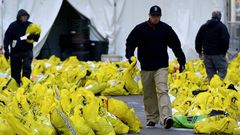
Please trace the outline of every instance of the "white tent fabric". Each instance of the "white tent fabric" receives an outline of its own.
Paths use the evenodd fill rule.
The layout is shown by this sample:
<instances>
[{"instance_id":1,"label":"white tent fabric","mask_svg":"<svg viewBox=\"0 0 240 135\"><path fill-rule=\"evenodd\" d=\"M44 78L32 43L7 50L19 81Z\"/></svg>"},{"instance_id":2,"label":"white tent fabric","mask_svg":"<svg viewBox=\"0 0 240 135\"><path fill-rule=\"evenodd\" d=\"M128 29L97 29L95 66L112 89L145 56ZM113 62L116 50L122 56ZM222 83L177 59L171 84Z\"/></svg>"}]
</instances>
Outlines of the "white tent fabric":
<instances>
[{"instance_id":1,"label":"white tent fabric","mask_svg":"<svg viewBox=\"0 0 240 135\"><path fill-rule=\"evenodd\" d=\"M180 38L183 50L188 60L199 58L195 50L195 37L197 32L201 25L211 18L211 12L214 10L219 10L226 14L225 10L225 0L181 0L183 1L175 0L141 0L141 2L138 0L128 0L125 4L120 20L117 24L122 27L116 36L116 40L117 54L124 56L125 50L125 40L128 35L133 28L138 24L144 21L148 20L148 15L150 7L154 5L159 5L162 10L162 15L161 20L169 24L175 31ZM174 54L169 50L169 57L171 60L175 58Z\"/></svg>"},{"instance_id":2,"label":"white tent fabric","mask_svg":"<svg viewBox=\"0 0 240 135\"><path fill-rule=\"evenodd\" d=\"M212 10L219 10L225 13L225 0L184 0L180 2L179 0L139 0L67 0L77 11L90 19L92 24L102 36L110 41L109 49L109 53L124 56L125 52L125 42L128 35L134 26L148 19L149 8L154 5L159 5L162 9L163 15L161 20L171 25L178 35L181 41L183 49L188 59L193 59L198 58L194 48L194 42L197 31L201 25L209 19L210 19ZM22 8L26 9L31 14L30 21L40 24L42 27L42 32L39 43L34 48L34 56L37 56L45 41L53 23L60 9L63 0L17 0L2 0L0 13L1 20L0 23L0 45L2 46L3 35L10 23L16 19L17 11ZM172 52L170 50L170 60L175 58Z\"/></svg>"},{"instance_id":3,"label":"white tent fabric","mask_svg":"<svg viewBox=\"0 0 240 135\"><path fill-rule=\"evenodd\" d=\"M91 22L91 23L103 37L108 39L110 43L109 50L110 53L112 53L116 54L115 44L113 44L116 39L115 33L118 31L119 31L119 27L116 26L118 25L117 21L119 18L123 10L123 5L124 7L125 0L77 0L68 0L68 1L75 9L88 18ZM95 37L90 37L93 38ZM96 39L91 39L94 40Z\"/></svg>"}]
</instances>

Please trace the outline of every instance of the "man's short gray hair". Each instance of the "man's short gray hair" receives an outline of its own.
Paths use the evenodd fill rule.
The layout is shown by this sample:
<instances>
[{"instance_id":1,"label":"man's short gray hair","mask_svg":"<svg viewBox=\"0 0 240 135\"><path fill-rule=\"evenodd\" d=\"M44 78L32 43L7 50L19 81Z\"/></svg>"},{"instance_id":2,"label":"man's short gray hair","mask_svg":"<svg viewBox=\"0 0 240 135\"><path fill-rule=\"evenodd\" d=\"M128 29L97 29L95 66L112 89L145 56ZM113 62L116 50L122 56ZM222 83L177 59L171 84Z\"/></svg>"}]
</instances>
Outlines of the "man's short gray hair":
<instances>
[{"instance_id":1,"label":"man's short gray hair","mask_svg":"<svg viewBox=\"0 0 240 135\"><path fill-rule=\"evenodd\" d=\"M221 16L222 16L220 11L213 11L212 14L212 18L215 19L221 20Z\"/></svg>"}]
</instances>

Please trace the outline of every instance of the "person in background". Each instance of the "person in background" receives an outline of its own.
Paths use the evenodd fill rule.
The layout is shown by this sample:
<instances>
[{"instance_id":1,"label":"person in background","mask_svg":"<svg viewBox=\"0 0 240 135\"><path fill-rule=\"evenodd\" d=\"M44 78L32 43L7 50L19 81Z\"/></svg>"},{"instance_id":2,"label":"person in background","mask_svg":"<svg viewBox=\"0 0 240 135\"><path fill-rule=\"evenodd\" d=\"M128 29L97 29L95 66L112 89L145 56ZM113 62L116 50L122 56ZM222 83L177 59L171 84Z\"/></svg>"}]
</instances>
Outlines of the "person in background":
<instances>
[{"instance_id":1,"label":"person in background","mask_svg":"<svg viewBox=\"0 0 240 135\"><path fill-rule=\"evenodd\" d=\"M134 54L135 49L138 48L138 59L140 63L141 69L141 78L144 92L143 97L146 119L147 122L146 127L151 128L160 121L160 124L164 126L166 129L171 128L173 124L171 103L170 98L168 94L168 88L167 84L168 78L168 70L169 58L167 48L170 47L173 51L180 65L180 72L184 71L186 60L185 56L181 48L181 45L178 37L172 28L167 24L161 21L160 20L162 14L160 6L155 5L150 8L149 16L149 20L137 25L130 33L127 38L126 43L126 57L131 64L131 58Z\"/></svg>"},{"instance_id":2,"label":"person in background","mask_svg":"<svg viewBox=\"0 0 240 135\"><path fill-rule=\"evenodd\" d=\"M5 33L4 42L4 55L6 59L12 58L10 59L11 73L11 77L15 79L18 84L21 85L21 76L25 77L30 78L31 72L31 65L33 57L33 43L26 42L28 41L26 40L31 40L38 41L40 35L30 34L27 37L27 39L21 39L26 33L26 31L27 27L33 22L28 21L28 20L30 16L24 9L20 9L18 12L17 16L16 21L12 22L9 26ZM9 47L10 45L10 49L9 51ZM22 71L22 76L21 74Z\"/></svg>"},{"instance_id":3,"label":"person in background","mask_svg":"<svg viewBox=\"0 0 240 135\"><path fill-rule=\"evenodd\" d=\"M226 26L221 21L221 16L222 16L220 11L213 11L212 14L212 18L206 22L206 23L201 26L196 36L195 43L195 47L196 51L199 55L200 58L204 60L204 62L209 82L214 75L214 74L218 74L222 80L223 79L224 79L227 73L228 63L226 59L226 54L229 48L229 40L230 38L228 30Z\"/></svg>"}]
</instances>

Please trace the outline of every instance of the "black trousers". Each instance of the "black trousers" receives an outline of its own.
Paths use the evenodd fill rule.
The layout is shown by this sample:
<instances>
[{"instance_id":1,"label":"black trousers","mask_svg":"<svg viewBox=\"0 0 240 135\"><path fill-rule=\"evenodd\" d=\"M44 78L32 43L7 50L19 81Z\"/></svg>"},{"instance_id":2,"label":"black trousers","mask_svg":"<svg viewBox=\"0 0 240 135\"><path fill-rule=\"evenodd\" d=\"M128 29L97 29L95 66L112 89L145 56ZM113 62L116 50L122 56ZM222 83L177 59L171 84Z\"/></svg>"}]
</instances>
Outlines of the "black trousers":
<instances>
[{"instance_id":1,"label":"black trousers","mask_svg":"<svg viewBox=\"0 0 240 135\"><path fill-rule=\"evenodd\" d=\"M11 69L11 73L12 79L13 77L20 86L21 80L22 77L26 77L30 79L31 71L31 65L33 58L33 51L31 50L23 52L12 52L10 57L11 59L10 58ZM22 72L22 76L21 74Z\"/></svg>"}]
</instances>

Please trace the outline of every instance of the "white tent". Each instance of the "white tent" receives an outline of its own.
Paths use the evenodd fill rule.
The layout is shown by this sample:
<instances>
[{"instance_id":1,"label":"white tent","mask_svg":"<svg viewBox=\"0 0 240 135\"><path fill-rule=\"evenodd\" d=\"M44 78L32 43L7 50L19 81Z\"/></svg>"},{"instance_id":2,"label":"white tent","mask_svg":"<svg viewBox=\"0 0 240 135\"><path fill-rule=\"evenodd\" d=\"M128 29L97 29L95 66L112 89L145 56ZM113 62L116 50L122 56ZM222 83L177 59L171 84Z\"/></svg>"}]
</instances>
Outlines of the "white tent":
<instances>
[{"instance_id":1,"label":"white tent","mask_svg":"<svg viewBox=\"0 0 240 135\"><path fill-rule=\"evenodd\" d=\"M87 17L91 22L91 23L104 38L108 38L110 42L109 49L109 53L112 54L124 56L125 54L125 42L128 35L134 26L148 19L149 8L154 5L159 5L162 9L162 16L161 20L171 25L178 35L181 41L183 49L188 59L193 59L198 58L194 48L194 42L197 31L201 25L211 18L211 12L214 10L219 10L225 13L225 0L171 0L172 1L166 0L67 0L77 11ZM63 2L63 0L1 0L0 7L1 8L0 13L0 46L3 46L3 40L5 32L10 23L16 19L17 11L22 8L26 10L30 13L30 21L40 24L42 27L42 31L40 40L34 48L34 56L38 55L46 39ZM92 32L89 38L96 40L98 39ZM170 59L176 58L170 50Z\"/></svg>"}]
</instances>

